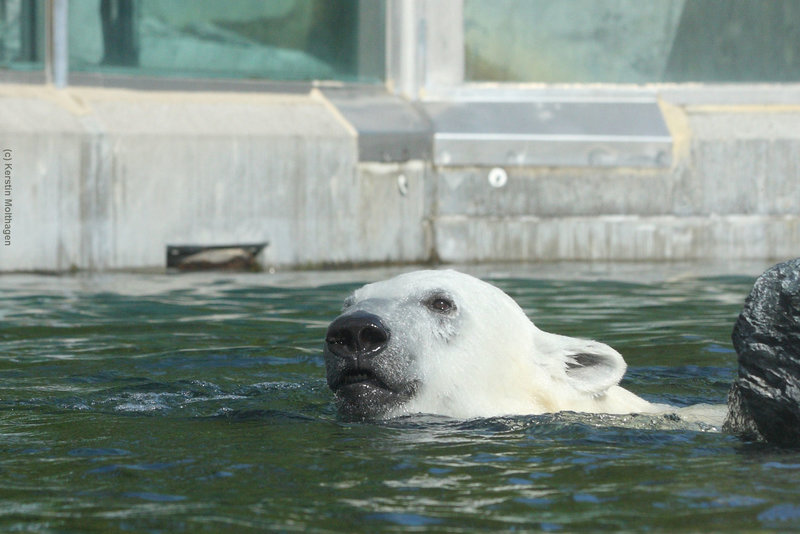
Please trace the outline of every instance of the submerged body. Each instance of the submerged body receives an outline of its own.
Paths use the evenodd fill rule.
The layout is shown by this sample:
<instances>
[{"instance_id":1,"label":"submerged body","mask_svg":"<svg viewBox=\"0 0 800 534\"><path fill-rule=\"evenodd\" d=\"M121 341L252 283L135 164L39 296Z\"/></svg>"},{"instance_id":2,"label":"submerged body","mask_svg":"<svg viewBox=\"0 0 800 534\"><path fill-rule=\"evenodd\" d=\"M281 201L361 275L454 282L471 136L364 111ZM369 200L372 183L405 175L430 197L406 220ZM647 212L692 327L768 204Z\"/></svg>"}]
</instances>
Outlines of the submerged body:
<instances>
[{"instance_id":1,"label":"submerged body","mask_svg":"<svg viewBox=\"0 0 800 534\"><path fill-rule=\"evenodd\" d=\"M512 298L492 285L464 273L449 271L416 271L357 289L345 302L343 314L331 323L326 337L325 354L327 379L343 415L360 418L382 418L417 413L424 413L466 418L552 413L564 411L617 414L642 413L654 414L675 413L686 420L721 427L726 411L725 405L681 408L651 403L618 385L627 367L621 355L604 343L551 334L536 327Z\"/></svg>"}]
</instances>

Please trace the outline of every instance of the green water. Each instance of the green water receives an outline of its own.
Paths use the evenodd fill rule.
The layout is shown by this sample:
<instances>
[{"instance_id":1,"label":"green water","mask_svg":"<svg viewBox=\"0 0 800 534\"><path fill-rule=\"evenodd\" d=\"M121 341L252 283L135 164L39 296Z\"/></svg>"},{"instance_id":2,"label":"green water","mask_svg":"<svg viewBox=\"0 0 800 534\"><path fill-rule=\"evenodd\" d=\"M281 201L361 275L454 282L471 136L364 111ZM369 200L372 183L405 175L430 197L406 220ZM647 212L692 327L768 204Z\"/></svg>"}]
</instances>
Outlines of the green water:
<instances>
[{"instance_id":1,"label":"green water","mask_svg":"<svg viewBox=\"0 0 800 534\"><path fill-rule=\"evenodd\" d=\"M363 281L385 275L381 271L295 275L117 275L69 277L2 276L0 284L0 532L241 532L274 531L330 532L515 530L520 531L715 531L800 529L800 454L742 442L725 434L644 424L639 427L569 415L502 418L468 421L419 416L374 425L338 421L325 380L320 344L327 324L338 312L341 300ZM563 334L596 338L619 349L630 365L624 385L652 401L684 405L700 402L723 403L736 366L729 339L731 327L754 278L750 275L627 282L500 276L491 280L515 297L540 327Z\"/></svg>"}]
</instances>

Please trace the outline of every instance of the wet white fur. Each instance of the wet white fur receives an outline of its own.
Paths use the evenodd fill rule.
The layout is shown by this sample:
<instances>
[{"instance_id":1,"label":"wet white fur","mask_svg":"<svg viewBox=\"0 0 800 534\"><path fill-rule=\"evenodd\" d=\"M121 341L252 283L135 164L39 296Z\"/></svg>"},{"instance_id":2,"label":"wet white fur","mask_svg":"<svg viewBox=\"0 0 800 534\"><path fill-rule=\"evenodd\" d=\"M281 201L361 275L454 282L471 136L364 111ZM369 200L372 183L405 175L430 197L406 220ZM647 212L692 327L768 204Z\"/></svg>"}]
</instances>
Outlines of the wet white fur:
<instances>
[{"instance_id":1,"label":"wet white fur","mask_svg":"<svg viewBox=\"0 0 800 534\"><path fill-rule=\"evenodd\" d=\"M391 414L418 413L439 414L459 418L485 417L518 414L536 414L566 411L618 414L637 413L660 413L678 410L667 405L651 403L617 385L627 369L620 353L603 343L552 334L538 329L513 299L496 287L471 276L451 270L407 273L388 280L367 285L355 292L350 304L380 315L391 331L391 350L398 363L397 371L410 375L420 384L414 397ZM449 315L437 315L419 302L435 291L443 291L452 296L458 311ZM718 407L709 407L711 413L699 406L685 414L691 419L707 420L711 424L720 424L725 412ZM579 358L590 365L574 367L576 356L580 354L592 356Z\"/></svg>"}]
</instances>

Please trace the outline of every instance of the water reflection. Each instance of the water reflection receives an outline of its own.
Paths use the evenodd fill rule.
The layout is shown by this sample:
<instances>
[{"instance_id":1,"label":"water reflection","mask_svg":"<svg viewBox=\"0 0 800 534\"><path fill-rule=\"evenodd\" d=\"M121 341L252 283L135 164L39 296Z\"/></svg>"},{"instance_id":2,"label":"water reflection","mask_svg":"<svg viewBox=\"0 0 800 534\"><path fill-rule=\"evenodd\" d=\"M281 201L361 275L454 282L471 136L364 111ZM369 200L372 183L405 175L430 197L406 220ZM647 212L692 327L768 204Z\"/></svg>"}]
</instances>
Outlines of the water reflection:
<instances>
[{"instance_id":1,"label":"water reflection","mask_svg":"<svg viewBox=\"0 0 800 534\"><path fill-rule=\"evenodd\" d=\"M376 423L344 422L338 418L325 382L320 344L328 321L338 313L343 298L363 281L383 277L387 272L362 271L353 273L234 276L117 275L73 278L0 277L4 305L0 333L0 477L4 489L0 525L5 530L53 531L88 530L218 531L225 530L383 531L405 529L477 530L786 530L796 522L798 455L743 443L733 437L670 416L621 416L564 414L467 420L417 415ZM616 282L586 276L571 280L513 276L499 270L490 278L517 299L540 327L557 333L598 339L620 350L630 365L624 386L650 400L681 405L723 402L736 365L728 336L753 276L683 277Z\"/></svg>"}]
</instances>

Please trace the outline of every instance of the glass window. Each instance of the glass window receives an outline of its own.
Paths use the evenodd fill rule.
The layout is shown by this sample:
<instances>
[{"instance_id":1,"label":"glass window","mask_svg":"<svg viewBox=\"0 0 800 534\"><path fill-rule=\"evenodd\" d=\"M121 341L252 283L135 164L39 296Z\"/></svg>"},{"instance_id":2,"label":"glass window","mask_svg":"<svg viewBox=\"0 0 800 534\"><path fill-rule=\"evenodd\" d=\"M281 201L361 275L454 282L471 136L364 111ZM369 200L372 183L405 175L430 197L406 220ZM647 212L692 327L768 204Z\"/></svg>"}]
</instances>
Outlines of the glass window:
<instances>
[{"instance_id":1,"label":"glass window","mask_svg":"<svg viewBox=\"0 0 800 534\"><path fill-rule=\"evenodd\" d=\"M771 82L800 81L800 2L792 0L496 0L490 3L479 0L464 0L465 78L470 81L570 83L727 82Z\"/></svg>"},{"instance_id":2,"label":"glass window","mask_svg":"<svg viewBox=\"0 0 800 534\"><path fill-rule=\"evenodd\" d=\"M383 77L384 29L383 2L347 0L71 0L69 6L70 70L192 77L223 77L292 80L332 79L350 81L381 81Z\"/></svg>"},{"instance_id":3,"label":"glass window","mask_svg":"<svg viewBox=\"0 0 800 534\"><path fill-rule=\"evenodd\" d=\"M45 8L43 0L0 0L0 67L17 70L39 70L43 68L45 52L44 25L44 12Z\"/></svg>"}]
</instances>

